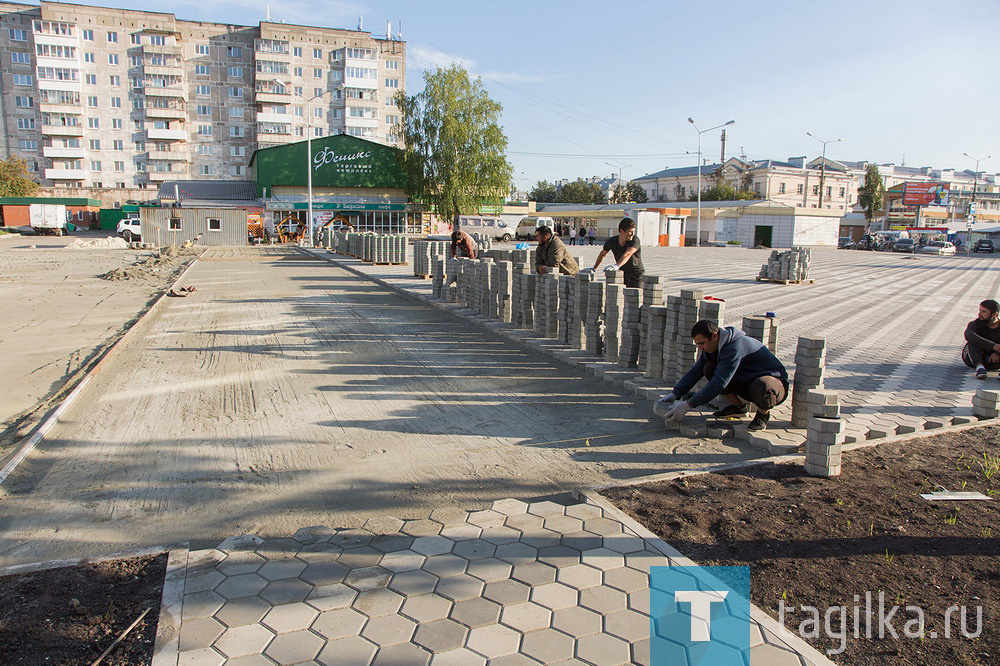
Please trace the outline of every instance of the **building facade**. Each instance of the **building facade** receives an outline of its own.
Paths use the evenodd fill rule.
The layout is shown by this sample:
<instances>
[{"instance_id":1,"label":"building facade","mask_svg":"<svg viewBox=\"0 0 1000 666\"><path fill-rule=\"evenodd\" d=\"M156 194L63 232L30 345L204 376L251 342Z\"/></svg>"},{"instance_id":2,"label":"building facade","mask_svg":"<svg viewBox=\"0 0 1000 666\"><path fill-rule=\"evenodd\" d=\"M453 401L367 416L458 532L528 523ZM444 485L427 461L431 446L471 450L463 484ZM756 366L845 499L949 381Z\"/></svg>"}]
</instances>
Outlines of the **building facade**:
<instances>
[{"instance_id":1,"label":"building facade","mask_svg":"<svg viewBox=\"0 0 1000 666\"><path fill-rule=\"evenodd\" d=\"M155 189L166 180L246 178L249 158L257 149L314 137L347 134L394 146L394 127L401 121L392 95L405 88L405 43L388 35L384 39L363 31L264 22L251 26L179 20L172 14L46 2L39 6L0 2L0 110L4 124L3 155L23 155L43 187L138 190Z\"/></svg>"}]
</instances>

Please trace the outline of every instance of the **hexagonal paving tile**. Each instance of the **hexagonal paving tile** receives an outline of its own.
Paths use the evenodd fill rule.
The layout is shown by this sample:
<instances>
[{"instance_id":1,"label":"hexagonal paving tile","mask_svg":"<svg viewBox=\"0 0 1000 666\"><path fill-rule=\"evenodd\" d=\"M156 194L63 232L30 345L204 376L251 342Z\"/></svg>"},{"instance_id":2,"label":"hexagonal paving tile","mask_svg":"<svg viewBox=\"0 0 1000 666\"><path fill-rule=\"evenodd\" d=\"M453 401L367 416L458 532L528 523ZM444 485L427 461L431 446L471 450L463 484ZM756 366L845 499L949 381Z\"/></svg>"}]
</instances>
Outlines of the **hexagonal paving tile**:
<instances>
[{"instance_id":1,"label":"hexagonal paving tile","mask_svg":"<svg viewBox=\"0 0 1000 666\"><path fill-rule=\"evenodd\" d=\"M616 552L627 554L642 551L646 548L646 542L641 538L637 536L623 534L619 535L603 537L603 547Z\"/></svg>"},{"instance_id":2,"label":"hexagonal paving tile","mask_svg":"<svg viewBox=\"0 0 1000 666\"><path fill-rule=\"evenodd\" d=\"M437 576L422 570L413 570L394 574L388 585L389 588L406 596L414 596L428 593L433 591L439 580Z\"/></svg>"},{"instance_id":3,"label":"hexagonal paving tile","mask_svg":"<svg viewBox=\"0 0 1000 666\"><path fill-rule=\"evenodd\" d=\"M579 563L581 560L581 553L573 549L558 545L538 549L538 560L557 567L564 567Z\"/></svg>"},{"instance_id":4,"label":"hexagonal paving tile","mask_svg":"<svg viewBox=\"0 0 1000 666\"><path fill-rule=\"evenodd\" d=\"M632 643L632 662L644 666L651 666L651 658L650 639L648 638ZM682 663L681 660L687 661L686 651L682 647L678 645L681 653L675 658L669 655L664 655L668 663ZM802 666L797 660L794 664L780 664L780 662L766 662L759 664L755 664L751 661L749 666Z\"/></svg>"},{"instance_id":5,"label":"hexagonal paving tile","mask_svg":"<svg viewBox=\"0 0 1000 666\"><path fill-rule=\"evenodd\" d=\"M331 641L345 637L359 634L368 619L365 615L351 608L344 608L320 613L313 623L310 629Z\"/></svg>"},{"instance_id":6,"label":"hexagonal paving tile","mask_svg":"<svg viewBox=\"0 0 1000 666\"><path fill-rule=\"evenodd\" d=\"M381 560L384 556L383 552L370 546L363 546L361 547L344 549L337 561L346 567L354 569L370 567L378 565Z\"/></svg>"},{"instance_id":7,"label":"hexagonal paving tile","mask_svg":"<svg viewBox=\"0 0 1000 666\"><path fill-rule=\"evenodd\" d=\"M421 623L430 622L448 617L453 605L452 601L434 594L424 594L407 597L399 612Z\"/></svg>"},{"instance_id":8,"label":"hexagonal paving tile","mask_svg":"<svg viewBox=\"0 0 1000 666\"><path fill-rule=\"evenodd\" d=\"M306 598L305 602L320 611L327 611L347 607L353 602L359 592L342 583L328 585L315 587Z\"/></svg>"},{"instance_id":9,"label":"hexagonal paving tile","mask_svg":"<svg viewBox=\"0 0 1000 666\"><path fill-rule=\"evenodd\" d=\"M650 593L648 588L649 587L637 590L628 594L628 601L627 605L628 609L648 614L650 606Z\"/></svg>"},{"instance_id":10,"label":"hexagonal paving tile","mask_svg":"<svg viewBox=\"0 0 1000 666\"><path fill-rule=\"evenodd\" d=\"M259 555L253 552L232 552L216 567L219 572L227 576L236 576L244 574L254 573L265 563L265 559Z\"/></svg>"},{"instance_id":11,"label":"hexagonal paving tile","mask_svg":"<svg viewBox=\"0 0 1000 666\"><path fill-rule=\"evenodd\" d=\"M594 634L579 639L577 646L577 656L593 664L600 666L611 664L629 663L631 656L631 651L628 643L608 634Z\"/></svg>"},{"instance_id":12,"label":"hexagonal paving tile","mask_svg":"<svg viewBox=\"0 0 1000 666\"><path fill-rule=\"evenodd\" d=\"M377 535L382 535L398 533L404 525L404 521L393 517L386 516L373 518L368 519L363 526L363 529Z\"/></svg>"},{"instance_id":13,"label":"hexagonal paving tile","mask_svg":"<svg viewBox=\"0 0 1000 666\"><path fill-rule=\"evenodd\" d=\"M463 522L459 523L446 525L441 531L440 535L447 538L458 541L461 540L478 539L482 534L484 529L470 523Z\"/></svg>"},{"instance_id":14,"label":"hexagonal paving tile","mask_svg":"<svg viewBox=\"0 0 1000 666\"><path fill-rule=\"evenodd\" d=\"M443 577L465 573L470 561L449 553L448 554L438 555L428 557L423 564L422 569L440 577Z\"/></svg>"},{"instance_id":15,"label":"hexagonal paving tile","mask_svg":"<svg viewBox=\"0 0 1000 666\"><path fill-rule=\"evenodd\" d=\"M520 543L540 549L556 546L560 543L561 535L557 532L543 528L524 530L519 541Z\"/></svg>"},{"instance_id":16,"label":"hexagonal paving tile","mask_svg":"<svg viewBox=\"0 0 1000 666\"><path fill-rule=\"evenodd\" d=\"M187 651L210 647L226 628L223 624L214 618L198 618L183 622L181 626L179 649L183 651Z\"/></svg>"},{"instance_id":17,"label":"hexagonal paving tile","mask_svg":"<svg viewBox=\"0 0 1000 666\"><path fill-rule=\"evenodd\" d=\"M766 644L756 646L745 651L745 657L749 666L799 666L801 663L795 654L785 650L775 645Z\"/></svg>"},{"instance_id":18,"label":"hexagonal paving tile","mask_svg":"<svg viewBox=\"0 0 1000 666\"><path fill-rule=\"evenodd\" d=\"M486 666L487 662L486 658L466 648L458 649L435 655L433 661L433 666Z\"/></svg>"},{"instance_id":19,"label":"hexagonal paving tile","mask_svg":"<svg viewBox=\"0 0 1000 666\"><path fill-rule=\"evenodd\" d=\"M640 571L648 575L650 567L657 566L669 566L669 561L661 554L648 551L643 551L629 554L625 556L626 566Z\"/></svg>"},{"instance_id":20,"label":"hexagonal paving tile","mask_svg":"<svg viewBox=\"0 0 1000 666\"><path fill-rule=\"evenodd\" d=\"M531 514L519 514L508 516L503 525L519 531L524 531L536 529L540 529L544 523L544 519L538 516Z\"/></svg>"},{"instance_id":21,"label":"hexagonal paving tile","mask_svg":"<svg viewBox=\"0 0 1000 666\"><path fill-rule=\"evenodd\" d=\"M562 534L570 533L582 530L583 521L579 519L559 514L561 515L551 516L544 519L544 528L549 529Z\"/></svg>"},{"instance_id":22,"label":"hexagonal paving tile","mask_svg":"<svg viewBox=\"0 0 1000 666\"><path fill-rule=\"evenodd\" d=\"M447 538L439 536L424 536L415 538L411 550L427 556L439 555L451 552L455 542Z\"/></svg>"},{"instance_id":23,"label":"hexagonal paving tile","mask_svg":"<svg viewBox=\"0 0 1000 666\"><path fill-rule=\"evenodd\" d=\"M486 582L491 582L508 578L512 571L512 565L508 563L493 558L471 561L467 568L467 573Z\"/></svg>"},{"instance_id":24,"label":"hexagonal paving tile","mask_svg":"<svg viewBox=\"0 0 1000 666\"><path fill-rule=\"evenodd\" d=\"M418 569L422 566L426 558L422 554L409 550L397 551L384 555L379 564L382 568L396 572Z\"/></svg>"},{"instance_id":25,"label":"hexagonal paving tile","mask_svg":"<svg viewBox=\"0 0 1000 666\"><path fill-rule=\"evenodd\" d=\"M551 611L547 608L531 602L526 602L504 606L501 615L501 623L525 633L550 627Z\"/></svg>"},{"instance_id":26,"label":"hexagonal paving tile","mask_svg":"<svg viewBox=\"0 0 1000 666\"><path fill-rule=\"evenodd\" d=\"M233 599L241 597L253 596L259 593L268 583L265 579L256 574L244 574L229 577L216 588L216 593L227 599Z\"/></svg>"},{"instance_id":27,"label":"hexagonal paving tile","mask_svg":"<svg viewBox=\"0 0 1000 666\"><path fill-rule=\"evenodd\" d=\"M354 569L347 576L344 581L345 584L359 591L371 590L386 587L392 576L392 572L380 567L373 566Z\"/></svg>"},{"instance_id":28,"label":"hexagonal paving tile","mask_svg":"<svg viewBox=\"0 0 1000 666\"><path fill-rule=\"evenodd\" d=\"M529 503L528 509L528 513L543 517L545 517L564 514L566 507L562 505L549 501Z\"/></svg>"},{"instance_id":29,"label":"hexagonal paving tile","mask_svg":"<svg viewBox=\"0 0 1000 666\"><path fill-rule=\"evenodd\" d=\"M257 575L270 581L278 580L297 577L307 567L306 563L290 557L290 559L271 559L258 570Z\"/></svg>"},{"instance_id":30,"label":"hexagonal paving tile","mask_svg":"<svg viewBox=\"0 0 1000 666\"><path fill-rule=\"evenodd\" d=\"M220 584L226 578L223 574L213 569L193 573L187 576L185 580L184 591L188 594L211 590Z\"/></svg>"},{"instance_id":31,"label":"hexagonal paving tile","mask_svg":"<svg viewBox=\"0 0 1000 666\"><path fill-rule=\"evenodd\" d=\"M471 560L483 559L492 557L496 549L495 545L487 541L479 539L471 539L457 542L452 550L452 554Z\"/></svg>"},{"instance_id":32,"label":"hexagonal paving tile","mask_svg":"<svg viewBox=\"0 0 1000 666\"><path fill-rule=\"evenodd\" d=\"M549 664L573 657L574 653L574 640L568 636L553 629L548 628L525 635L522 644L521 651L525 654L538 660L545 664Z\"/></svg>"},{"instance_id":33,"label":"hexagonal paving tile","mask_svg":"<svg viewBox=\"0 0 1000 666\"><path fill-rule=\"evenodd\" d=\"M520 500L507 498L509 499L498 500L494 502L491 508L496 512L508 515L524 514L528 508L528 504Z\"/></svg>"},{"instance_id":34,"label":"hexagonal paving tile","mask_svg":"<svg viewBox=\"0 0 1000 666\"><path fill-rule=\"evenodd\" d=\"M303 601L313 591L313 586L303 581L296 579L286 579L268 583L260 593L261 597L275 605L286 604Z\"/></svg>"},{"instance_id":35,"label":"hexagonal paving tile","mask_svg":"<svg viewBox=\"0 0 1000 666\"><path fill-rule=\"evenodd\" d=\"M259 622L272 606L258 597L245 597L228 601L214 616L228 627L242 626Z\"/></svg>"},{"instance_id":36,"label":"hexagonal paving tile","mask_svg":"<svg viewBox=\"0 0 1000 666\"><path fill-rule=\"evenodd\" d=\"M467 633L467 628L458 623L448 619L442 619L419 625L413 638L413 642L436 654L463 647Z\"/></svg>"},{"instance_id":37,"label":"hexagonal paving tile","mask_svg":"<svg viewBox=\"0 0 1000 666\"><path fill-rule=\"evenodd\" d=\"M273 607L263 619L263 623L275 632L281 634L301 630L308 628L319 614L315 608L301 603Z\"/></svg>"},{"instance_id":38,"label":"hexagonal paving tile","mask_svg":"<svg viewBox=\"0 0 1000 666\"><path fill-rule=\"evenodd\" d=\"M225 602L225 598L214 592L210 591L206 591L185 595L183 601L183 608L182 615L184 620L202 617L211 617L222 607Z\"/></svg>"},{"instance_id":39,"label":"hexagonal paving tile","mask_svg":"<svg viewBox=\"0 0 1000 666\"><path fill-rule=\"evenodd\" d=\"M483 597L497 602L501 604L506 605L523 602L528 600L530 591L530 587L518 581L508 579L486 584L483 594Z\"/></svg>"},{"instance_id":40,"label":"hexagonal paving tile","mask_svg":"<svg viewBox=\"0 0 1000 666\"><path fill-rule=\"evenodd\" d=\"M480 538L491 543L498 546L502 545L515 543L520 539L521 531L505 526L498 526L484 529Z\"/></svg>"},{"instance_id":41,"label":"hexagonal paving tile","mask_svg":"<svg viewBox=\"0 0 1000 666\"><path fill-rule=\"evenodd\" d=\"M228 660L213 648L201 648L203 649L179 653L178 666L221 666Z\"/></svg>"},{"instance_id":42,"label":"hexagonal paving tile","mask_svg":"<svg viewBox=\"0 0 1000 666\"><path fill-rule=\"evenodd\" d=\"M413 542L413 537L406 535L401 535L392 534L388 535L379 535L374 538L370 547L383 553L393 553L409 549Z\"/></svg>"},{"instance_id":43,"label":"hexagonal paving tile","mask_svg":"<svg viewBox=\"0 0 1000 666\"><path fill-rule=\"evenodd\" d=\"M593 518L585 521L583 526L586 531L602 536L610 536L622 533L622 525L617 521L606 518Z\"/></svg>"},{"instance_id":44,"label":"hexagonal paving tile","mask_svg":"<svg viewBox=\"0 0 1000 666\"><path fill-rule=\"evenodd\" d=\"M519 653L515 653L502 656L498 658L489 660L490 666L537 666L537 661Z\"/></svg>"},{"instance_id":45,"label":"hexagonal paving tile","mask_svg":"<svg viewBox=\"0 0 1000 666\"><path fill-rule=\"evenodd\" d=\"M602 631L602 616L588 609L579 607L571 607L554 611L552 619L552 627L577 638Z\"/></svg>"},{"instance_id":46,"label":"hexagonal paving tile","mask_svg":"<svg viewBox=\"0 0 1000 666\"><path fill-rule=\"evenodd\" d=\"M532 586L541 585L555 581L556 577L556 568L550 565L542 562L528 562L514 566L511 577Z\"/></svg>"},{"instance_id":47,"label":"hexagonal paving tile","mask_svg":"<svg viewBox=\"0 0 1000 666\"><path fill-rule=\"evenodd\" d=\"M231 658L263 652L267 645L274 639L275 635L265 627L254 624L227 629L216 642L215 647L226 656Z\"/></svg>"},{"instance_id":48,"label":"hexagonal paving tile","mask_svg":"<svg viewBox=\"0 0 1000 666\"><path fill-rule=\"evenodd\" d=\"M577 589L584 589L601 585L602 583L602 572L585 564L578 564L560 568L557 573L557 579L559 582Z\"/></svg>"},{"instance_id":49,"label":"hexagonal paving tile","mask_svg":"<svg viewBox=\"0 0 1000 666\"><path fill-rule=\"evenodd\" d=\"M327 542L337 531L327 526L318 525L300 528L291 538L304 544L310 544L320 542Z\"/></svg>"},{"instance_id":50,"label":"hexagonal paving tile","mask_svg":"<svg viewBox=\"0 0 1000 666\"><path fill-rule=\"evenodd\" d=\"M459 575L442 577L439 581L434 591L439 595L457 601L474 598L480 596L484 587L484 582L467 574L457 574Z\"/></svg>"},{"instance_id":51,"label":"hexagonal paving tile","mask_svg":"<svg viewBox=\"0 0 1000 666\"><path fill-rule=\"evenodd\" d=\"M601 587L585 588L581 593L580 598L580 605L604 614L609 614L618 611L627 609L627 594L609 587Z\"/></svg>"},{"instance_id":52,"label":"hexagonal paving tile","mask_svg":"<svg viewBox=\"0 0 1000 666\"><path fill-rule=\"evenodd\" d=\"M514 564L525 562L532 562L536 560L538 553L537 549L522 543L511 543L498 546L495 555L496 558Z\"/></svg>"},{"instance_id":53,"label":"hexagonal paving tile","mask_svg":"<svg viewBox=\"0 0 1000 666\"><path fill-rule=\"evenodd\" d=\"M328 642L316 658L316 661L324 666L339 666L343 664L366 666L370 663L378 647L360 636L350 636Z\"/></svg>"},{"instance_id":54,"label":"hexagonal paving tile","mask_svg":"<svg viewBox=\"0 0 1000 666\"><path fill-rule=\"evenodd\" d=\"M345 549L368 546L372 543L375 535L365 530L352 529L346 530L339 530L329 539L329 543Z\"/></svg>"},{"instance_id":55,"label":"hexagonal paving tile","mask_svg":"<svg viewBox=\"0 0 1000 666\"><path fill-rule=\"evenodd\" d=\"M577 589L558 583L552 583L534 587L531 589L530 600L553 610L578 606L579 593Z\"/></svg>"},{"instance_id":56,"label":"hexagonal paving tile","mask_svg":"<svg viewBox=\"0 0 1000 666\"><path fill-rule=\"evenodd\" d=\"M390 590L382 588L360 592L351 607L371 617L396 613L402 605L403 597L399 594Z\"/></svg>"},{"instance_id":57,"label":"hexagonal paving tile","mask_svg":"<svg viewBox=\"0 0 1000 666\"><path fill-rule=\"evenodd\" d=\"M563 534L560 539L560 545L579 551L583 551L590 550L602 547L604 538L589 532L581 530Z\"/></svg>"},{"instance_id":58,"label":"hexagonal paving tile","mask_svg":"<svg viewBox=\"0 0 1000 666\"><path fill-rule=\"evenodd\" d=\"M649 616L633 611L625 610L605 615L605 631L626 641L631 642L639 641L649 637L650 631Z\"/></svg>"},{"instance_id":59,"label":"hexagonal paving tile","mask_svg":"<svg viewBox=\"0 0 1000 666\"><path fill-rule=\"evenodd\" d=\"M249 655L226 661L225 666L274 666L275 662L262 654L257 655Z\"/></svg>"},{"instance_id":60,"label":"hexagonal paving tile","mask_svg":"<svg viewBox=\"0 0 1000 666\"><path fill-rule=\"evenodd\" d=\"M262 543L262 539L255 535L239 535L229 537L219 544L217 548L219 551L228 552L253 550Z\"/></svg>"},{"instance_id":61,"label":"hexagonal paving tile","mask_svg":"<svg viewBox=\"0 0 1000 666\"><path fill-rule=\"evenodd\" d=\"M426 537L438 535L443 527L442 523L427 519L406 520L400 530L402 533L416 537Z\"/></svg>"},{"instance_id":62,"label":"hexagonal paving tile","mask_svg":"<svg viewBox=\"0 0 1000 666\"><path fill-rule=\"evenodd\" d=\"M504 514L490 510L484 510L471 513L468 518L468 522L482 528L490 528L502 526L506 517Z\"/></svg>"},{"instance_id":63,"label":"hexagonal paving tile","mask_svg":"<svg viewBox=\"0 0 1000 666\"><path fill-rule=\"evenodd\" d=\"M565 515L584 520L603 517L603 510L596 506L588 504L578 504L566 507Z\"/></svg>"},{"instance_id":64,"label":"hexagonal paving tile","mask_svg":"<svg viewBox=\"0 0 1000 666\"><path fill-rule=\"evenodd\" d=\"M418 646L411 643L402 643L385 647L379 649L372 663L373 666L396 666L403 664L410 666L418 666L429 663L431 657L430 653Z\"/></svg>"},{"instance_id":65,"label":"hexagonal paving tile","mask_svg":"<svg viewBox=\"0 0 1000 666\"><path fill-rule=\"evenodd\" d=\"M517 631L501 625L492 625L470 629L467 647L491 659L517 652L521 637Z\"/></svg>"},{"instance_id":66,"label":"hexagonal paving tile","mask_svg":"<svg viewBox=\"0 0 1000 666\"><path fill-rule=\"evenodd\" d=\"M649 576L633 569L625 568L607 570L604 574L604 583L628 594L640 590L649 588Z\"/></svg>"},{"instance_id":67,"label":"hexagonal paving tile","mask_svg":"<svg viewBox=\"0 0 1000 666\"><path fill-rule=\"evenodd\" d=\"M282 634L274 639L263 653L281 664L295 664L315 658L323 647L326 641L312 632L303 630Z\"/></svg>"},{"instance_id":68,"label":"hexagonal paving tile","mask_svg":"<svg viewBox=\"0 0 1000 666\"><path fill-rule=\"evenodd\" d=\"M268 559L275 559L293 557L303 548L302 544L290 538L275 538L271 539L265 539L254 551Z\"/></svg>"},{"instance_id":69,"label":"hexagonal paving tile","mask_svg":"<svg viewBox=\"0 0 1000 666\"><path fill-rule=\"evenodd\" d=\"M468 511L452 507L445 507L433 510L430 515L430 519L439 522L446 526L465 523L469 515Z\"/></svg>"},{"instance_id":70,"label":"hexagonal paving tile","mask_svg":"<svg viewBox=\"0 0 1000 666\"><path fill-rule=\"evenodd\" d=\"M368 621L361 633L361 635L379 646L386 646L409 641L416 627L416 623L408 618L397 615L386 615L374 618Z\"/></svg>"},{"instance_id":71,"label":"hexagonal paving tile","mask_svg":"<svg viewBox=\"0 0 1000 666\"><path fill-rule=\"evenodd\" d=\"M501 611L500 605L486 599L478 598L455 603L450 614L451 618L467 626L473 628L497 624Z\"/></svg>"},{"instance_id":72,"label":"hexagonal paving tile","mask_svg":"<svg viewBox=\"0 0 1000 666\"><path fill-rule=\"evenodd\" d=\"M588 565L602 570L606 570L625 567L625 559L623 555L614 551L604 548L598 549L583 551L581 555L581 561Z\"/></svg>"},{"instance_id":73,"label":"hexagonal paving tile","mask_svg":"<svg viewBox=\"0 0 1000 666\"><path fill-rule=\"evenodd\" d=\"M349 568L336 561L328 561L326 562L316 563L307 565L297 577L315 586L324 586L343 582L350 570Z\"/></svg>"}]
</instances>

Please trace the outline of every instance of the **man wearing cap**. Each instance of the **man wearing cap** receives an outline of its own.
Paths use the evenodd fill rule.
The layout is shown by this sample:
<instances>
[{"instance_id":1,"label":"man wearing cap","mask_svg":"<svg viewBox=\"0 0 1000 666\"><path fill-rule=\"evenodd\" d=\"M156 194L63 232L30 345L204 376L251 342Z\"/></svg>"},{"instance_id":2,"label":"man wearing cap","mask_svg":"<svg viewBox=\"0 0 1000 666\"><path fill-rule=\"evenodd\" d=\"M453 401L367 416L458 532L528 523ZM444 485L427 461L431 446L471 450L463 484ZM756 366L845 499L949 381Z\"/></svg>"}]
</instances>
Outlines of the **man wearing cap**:
<instances>
[{"instance_id":1,"label":"man wearing cap","mask_svg":"<svg viewBox=\"0 0 1000 666\"><path fill-rule=\"evenodd\" d=\"M1000 370L1000 305L996 300L988 299L980 303L977 318L968 324L964 334L966 344L962 352L962 359L968 367L975 369L977 379L986 379L988 371Z\"/></svg>"},{"instance_id":2,"label":"man wearing cap","mask_svg":"<svg viewBox=\"0 0 1000 666\"><path fill-rule=\"evenodd\" d=\"M461 257L465 257L476 260L478 247L476 241L466 232L459 230L455 230L451 236L451 257L455 258L457 251L461 251Z\"/></svg>"},{"instance_id":3,"label":"man wearing cap","mask_svg":"<svg viewBox=\"0 0 1000 666\"><path fill-rule=\"evenodd\" d=\"M604 244L602 250L599 254L592 270L596 271L607 254L611 252L615 259L615 263L605 269L606 272L623 271L625 286L635 288L641 286L641 281L644 269L641 259L640 240L635 236L636 226L635 221L627 217L620 221L618 235L610 237Z\"/></svg>"},{"instance_id":4,"label":"man wearing cap","mask_svg":"<svg viewBox=\"0 0 1000 666\"><path fill-rule=\"evenodd\" d=\"M576 275L579 270L577 262L569 253L564 243L552 233L552 229L547 226L543 226L536 229L536 239L538 243L535 254L536 272L542 275L550 270L557 269L562 275Z\"/></svg>"}]
</instances>

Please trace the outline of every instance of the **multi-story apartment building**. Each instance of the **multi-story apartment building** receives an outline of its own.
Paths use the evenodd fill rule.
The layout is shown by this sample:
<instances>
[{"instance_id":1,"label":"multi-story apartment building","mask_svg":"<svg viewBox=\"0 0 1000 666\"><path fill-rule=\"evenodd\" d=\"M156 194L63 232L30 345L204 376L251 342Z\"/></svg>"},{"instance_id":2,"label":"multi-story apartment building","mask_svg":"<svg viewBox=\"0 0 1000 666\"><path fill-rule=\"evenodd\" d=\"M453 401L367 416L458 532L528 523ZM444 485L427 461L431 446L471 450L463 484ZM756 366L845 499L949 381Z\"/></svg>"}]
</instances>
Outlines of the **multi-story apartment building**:
<instances>
[{"instance_id":1,"label":"multi-story apartment building","mask_svg":"<svg viewBox=\"0 0 1000 666\"><path fill-rule=\"evenodd\" d=\"M245 178L248 161L255 149L298 140L343 133L394 145L393 127L401 120L392 96L405 88L405 43L398 39L373 37L370 32L265 22L250 26L179 20L172 14L41 1L39 6L0 2L0 114L3 124L2 153L23 155L44 187L142 189L158 187L164 180Z\"/></svg>"}]
</instances>

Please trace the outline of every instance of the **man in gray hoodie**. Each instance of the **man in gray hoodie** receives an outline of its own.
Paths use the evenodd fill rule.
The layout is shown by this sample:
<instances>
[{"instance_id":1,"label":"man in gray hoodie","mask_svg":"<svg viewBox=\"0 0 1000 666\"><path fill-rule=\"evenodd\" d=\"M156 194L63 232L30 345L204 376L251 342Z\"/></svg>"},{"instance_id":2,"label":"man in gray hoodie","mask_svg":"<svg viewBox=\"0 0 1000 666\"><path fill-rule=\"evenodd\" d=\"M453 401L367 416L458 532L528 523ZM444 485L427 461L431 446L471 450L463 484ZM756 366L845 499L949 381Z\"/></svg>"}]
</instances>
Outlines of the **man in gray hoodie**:
<instances>
[{"instance_id":1,"label":"man in gray hoodie","mask_svg":"<svg viewBox=\"0 0 1000 666\"><path fill-rule=\"evenodd\" d=\"M759 341L746 335L743 331L734 327L719 328L715 322L703 320L695 324L691 332L692 338L701 352L694 366L682 378L671 393L660 398L656 406L661 409L673 402L673 406L664 416L670 420L681 420L687 411L704 404L721 394L729 404L712 414L717 417L742 416L749 411L746 401L756 406L756 414L747 429L757 431L766 429L772 408L785 401L788 389L788 374L782 363ZM678 400L686 395L703 376L709 381L699 392L685 400Z\"/></svg>"}]
</instances>

